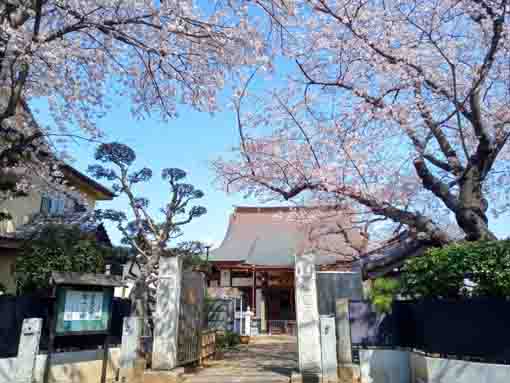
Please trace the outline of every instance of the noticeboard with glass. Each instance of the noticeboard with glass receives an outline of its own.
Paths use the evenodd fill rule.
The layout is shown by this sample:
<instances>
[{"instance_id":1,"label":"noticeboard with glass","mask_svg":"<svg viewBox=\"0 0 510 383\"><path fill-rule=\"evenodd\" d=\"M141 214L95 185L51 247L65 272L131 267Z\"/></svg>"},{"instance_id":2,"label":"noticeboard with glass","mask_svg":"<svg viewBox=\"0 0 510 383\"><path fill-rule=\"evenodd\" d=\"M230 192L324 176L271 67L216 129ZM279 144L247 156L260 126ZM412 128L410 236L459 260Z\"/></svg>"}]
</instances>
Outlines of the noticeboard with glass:
<instances>
[{"instance_id":1,"label":"noticeboard with glass","mask_svg":"<svg viewBox=\"0 0 510 383\"><path fill-rule=\"evenodd\" d=\"M103 288L93 289L82 286L60 286L57 290L56 313L56 335L89 334L105 334L108 332L111 313L111 308L113 293L113 288Z\"/></svg>"}]
</instances>

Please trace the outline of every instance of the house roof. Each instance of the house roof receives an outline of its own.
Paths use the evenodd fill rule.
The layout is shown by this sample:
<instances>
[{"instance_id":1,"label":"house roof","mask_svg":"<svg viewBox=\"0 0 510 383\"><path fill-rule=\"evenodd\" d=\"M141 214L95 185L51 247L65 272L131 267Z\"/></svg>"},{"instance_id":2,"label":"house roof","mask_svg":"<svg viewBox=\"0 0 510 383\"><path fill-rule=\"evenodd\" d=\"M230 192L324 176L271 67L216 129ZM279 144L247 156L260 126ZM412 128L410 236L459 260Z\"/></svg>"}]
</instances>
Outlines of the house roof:
<instances>
[{"instance_id":1,"label":"house roof","mask_svg":"<svg viewBox=\"0 0 510 383\"><path fill-rule=\"evenodd\" d=\"M329 214L328 218L317 223L304 221L296 218L296 214L305 210L309 212L319 211L319 208L260 207L235 207L235 211L231 214L227 231L224 240L218 248L211 251L209 257L210 261L219 263L224 262L260 266L283 267L294 267L294 256L306 252L313 252L316 256L316 264L329 265L337 263L340 257L353 256L355 251L345 241L342 236L324 233L320 238L321 247L315 246L314 234L319 227L326 225L333 226L340 221L345 222L347 218L339 212L333 215ZM363 240L355 230L349 230L348 235L354 244L360 244Z\"/></svg>"},{"instance_id":2,"label":"house roof","mask_svg":"<svg viewBox=\"0 0 510 383\"><path fill-rule=\"evenodd\" d=\"M93 286L116 287L121 287L126 285L122 281L121 277L117 276L101 274L88 273L68 272L52 272L51 277L51 282L58 285L76 285Z\"/></svg>"},{"instance_id":3,"label":"house roof","mask_svg":"<svg viewBox=\"0 0 510 383\"><path fill-rule=\"evenodd\" d=\"M386 241L377 248L363 254L360 258L360 262L363 273L363 279L369 279L378 278L391 273L400 268L408 258L422 255L430 246L426 242L419 240L408 231L403 231Z\"/></svg>"},{"instance_id":4,"label":"house roof","mask_svg":"<svg viewBox=\"0 0 510 383\"><path fill-rule=\"evenodd\" d=\"M29 239L43 228L48 225L78 226L83 232L95 234L97 241L111 247L111 242L107 233L102 223L98 223L94 221L92 213L73 213L60 216L49 216L42 214L35 215L28 223L18 226L14 232L0 233L0 247L18 248L22 241Z\"/></svg>"},{"instance_id":5,"label":"house roof","mask_svg":"<svg viewBox=\"0 0 510 383\"><path fill-rule=\"evenodd\" d=\"M112 200L115 196L114 192L109 189L86 175L82 173L73 167L67 164L63 164L60 168L64 173L68 177L74 177L88 186L93 189L96 193L97 200Z\"/></svg>"}]
</instances>

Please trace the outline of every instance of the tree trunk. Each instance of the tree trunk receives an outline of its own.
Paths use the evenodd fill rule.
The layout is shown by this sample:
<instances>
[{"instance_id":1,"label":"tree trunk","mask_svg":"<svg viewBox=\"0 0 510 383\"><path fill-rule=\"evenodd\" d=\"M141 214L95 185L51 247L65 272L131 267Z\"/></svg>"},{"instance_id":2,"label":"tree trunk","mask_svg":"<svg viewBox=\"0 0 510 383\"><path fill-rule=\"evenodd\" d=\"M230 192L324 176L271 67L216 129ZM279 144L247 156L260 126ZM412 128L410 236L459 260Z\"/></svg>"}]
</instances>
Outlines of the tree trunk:
<instances>
[{"instance_id":1,"label":"tree trunk","mask_svg":"<svg viewBox=\"0 0 510 383\"><path fill-rule=\"evenodd\" d=\"M130 293L131 307L131 315L146 318L149 316L149 310L148 287L146 282L146 278L142 275L136 279L134 286Z\"/></svg>"},{"instance_id":2,"label":"tree trunk","mask_svg":"<svg viewBox=\"0 0 510 383\"><path fill-rule=\"evenodd\" d=\"M486 214L487 204L483 196L481 177L480 173L477 167L473 167L466 172L460 185L460 189L459 198L460 206L455 213L457 222L465 233L467 240L473 241L480 240L495 240L498 238L488 229L488 219Z\"/></svg>"}]
</instances>

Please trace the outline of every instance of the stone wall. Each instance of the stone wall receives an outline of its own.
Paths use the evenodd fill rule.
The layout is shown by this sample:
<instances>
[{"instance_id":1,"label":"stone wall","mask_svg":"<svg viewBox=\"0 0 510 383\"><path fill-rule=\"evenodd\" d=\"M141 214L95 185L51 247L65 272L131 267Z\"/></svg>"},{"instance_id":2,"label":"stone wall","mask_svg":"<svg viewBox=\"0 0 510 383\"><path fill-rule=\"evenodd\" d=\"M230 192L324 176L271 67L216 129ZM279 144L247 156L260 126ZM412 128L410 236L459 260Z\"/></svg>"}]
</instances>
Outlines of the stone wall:
<instances>
[{"instance_id":1,"label":"stone wall","mask_svg":"<svg viewBox=\"0 0 510 383\"><path fill-rule=\"evenodd\" d=\"M84 351L57 353L53 354L48 383L80 383L99 382L101 377L103 353L102 350L88 350ZM0 383L10 383L14 382L14 372L16 358L5 358L0 360ZM119 366L119 360L120 348L110 348L107 368L107 382L114 382ZM43 383L44 372L44 368L46 361L46 355L38 355L36 360L35 379L35 383Z\"/></svg>"}]
</instances>

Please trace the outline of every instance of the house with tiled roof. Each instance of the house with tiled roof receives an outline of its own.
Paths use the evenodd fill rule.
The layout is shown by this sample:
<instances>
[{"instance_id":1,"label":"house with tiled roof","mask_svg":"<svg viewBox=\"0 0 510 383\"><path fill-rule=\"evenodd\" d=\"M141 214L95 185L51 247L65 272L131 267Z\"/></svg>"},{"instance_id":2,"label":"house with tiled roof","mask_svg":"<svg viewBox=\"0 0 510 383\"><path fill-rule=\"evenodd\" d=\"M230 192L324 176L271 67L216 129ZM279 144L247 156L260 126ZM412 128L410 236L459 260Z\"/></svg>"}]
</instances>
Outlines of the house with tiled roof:
<instances>
[{"instance_id":1,"label":"house with tiled roof","mask_svg":"<svg viewBox=\"0 0 510 383\"><path fill-rule=\"evenodd\" d=\"M36 188L28 193L28 195L0 203L0 210L9 214L12 219L0 221L0 280L10 293L15 291L15 265L19 250L25 240L29 240L32 235L46 225L51 224L78 225L83 231L93 233L98 241L111 245L108 235L102 224L96 224L92 219L92 211L98 201L112 200L114 196L113 192L71 167L67 165L62 167L62 172L69 186L75 187L86 200L86 207L77 200L64 193L46 192L42 189Z\"/></svg>"},{"instance_id":2,"label":"house with tiled roof","mask_svg":"<svg viewBox=\"0 0 510 383\"><path fill-rule=\"evenodd\" d=\"M104 227L93 222L92 213L97 202L111 200L115 197L114 193L104 186L67 164L56 161L62 177L62 182L66 186L58 189L48 185L46 180L39 175L35 171L31 171L29 177L31 187L26 195L6 200L0 201L0 212L9 214L10 219L0 219L0 283L11 293L15 291L15 266L20 246L42 227L49 224L78 225L84 231L93 233L99 241L111 245L109 238ZM27 104L21 101L17 114L14 128L19 129L26 135L32 134L41 129L35 120ZM39 155L50 158L54 155L44 136L36 143L40 149ZM16 172L4 173L0 175L5 180L9 177L16 179ZM14 169L22 172L27 169Z\"/></svg>"}]
</instances>

